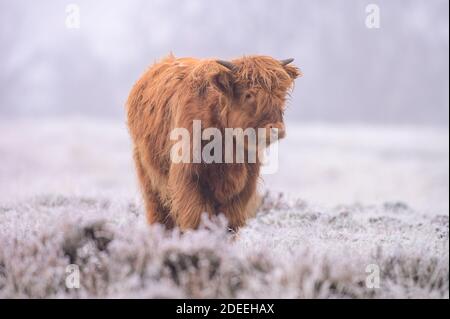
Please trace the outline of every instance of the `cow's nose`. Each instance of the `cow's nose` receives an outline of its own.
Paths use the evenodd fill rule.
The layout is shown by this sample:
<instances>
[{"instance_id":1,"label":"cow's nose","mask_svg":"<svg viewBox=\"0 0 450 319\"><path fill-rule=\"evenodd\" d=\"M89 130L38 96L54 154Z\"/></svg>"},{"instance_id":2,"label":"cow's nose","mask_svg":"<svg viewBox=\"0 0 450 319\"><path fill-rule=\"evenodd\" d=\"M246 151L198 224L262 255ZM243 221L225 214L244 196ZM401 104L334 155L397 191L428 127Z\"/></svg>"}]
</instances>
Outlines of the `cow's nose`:
<instances>
[{"instance_id":1,"label":"cow's nose","mask_svg":"<svg viewBox=\"0 0 450 319\"><path fill-rule=\"evenodd\" d=\"M271 136L278 136L278 138L283 138L286 136L285 125L281 122L277 122L279 123L272 123L267 125L266 128L267 129L271 130L270 131Z\"/></svg>"}]
</instances>

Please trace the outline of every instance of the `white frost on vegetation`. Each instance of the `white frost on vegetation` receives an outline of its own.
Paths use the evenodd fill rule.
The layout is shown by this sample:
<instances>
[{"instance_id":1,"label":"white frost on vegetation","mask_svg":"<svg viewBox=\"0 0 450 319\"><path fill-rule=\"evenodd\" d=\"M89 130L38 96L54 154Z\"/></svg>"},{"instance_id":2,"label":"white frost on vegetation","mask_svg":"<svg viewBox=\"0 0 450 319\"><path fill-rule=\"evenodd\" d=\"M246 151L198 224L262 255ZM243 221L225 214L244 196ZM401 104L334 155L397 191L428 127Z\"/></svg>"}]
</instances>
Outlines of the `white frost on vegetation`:
<instances>
[{"instance_id":1,"label":"white frost on vegetation","mask_svg":"<svg viewBox=\"0 0 450 319\"><path fill-rule=\"evenodd\" d=\"M374 135L368 129L342 128L337 129L295 128L286 141L286 147L304 156L291 158L290 183L283 184L284 170L265 181L267 190L274 185L289 185L288 195L266 194L259 214L234 237L225 231L224 221L206 222L199 231L182 234L146 225L142 205L135 184L126 130L112 123L69 121L59 124L48 120L41 122L19 122L0 126L0 298L87 298L91 297L176 298L449 298L448 143L448 133L421 131L390 131L380 129L380 135ZM66 268L70 263L80 266L81 287L76 289L65 288ZM380 288L374 289L366 287L366 267L372 263L380 267ZM391 184L395 178L406 176L413 186L395 188ZM360 145L364 136L369 143L365 148ZM306 177L293 184L296 174ZM430 209L424 209L426 198L430 199ZM328 175L320 171L328 167L333 173ZM290 161L280 153L283 164ZM349 181L348 175L353 176L356 186ZM381 179L383 170L391 173ZM332 195L329 183L337 189ZM391 196L384 196L386 188ZM325 191L320 194L318 185ZM319 155L333 153L330 157Z\"/></svg>"},{"instance_id":2,"label":"white frost on vegetation","mask_svg":"<svg viewBox=\"0 0 450 319\"><path fill-rule=\"evenodd\" d=\"M142 207L132 202L115 202L105 199L53 196L42 196L29 202L0 207L0 297L7 298L29 297L37 298L50 297L55 298L120 297L153 298L179 297L198 298L386 298L448 298L448 216L424 216L399 203L387 203L380 207L365 207L357 205L336 208L332 211L318 211L301 202L290 204L274 196L267 196L260 214L235 237L226 232L223 221L209 222L199 231L182 234L176 231L167 232L159 227L148 227L142 215ZM66 289L66 267L70 264L79 265L81 272L81 287L77 289ZM366 288L366 267L373 263L380 267L380 289Z\"/></svg>"}]
</instances>

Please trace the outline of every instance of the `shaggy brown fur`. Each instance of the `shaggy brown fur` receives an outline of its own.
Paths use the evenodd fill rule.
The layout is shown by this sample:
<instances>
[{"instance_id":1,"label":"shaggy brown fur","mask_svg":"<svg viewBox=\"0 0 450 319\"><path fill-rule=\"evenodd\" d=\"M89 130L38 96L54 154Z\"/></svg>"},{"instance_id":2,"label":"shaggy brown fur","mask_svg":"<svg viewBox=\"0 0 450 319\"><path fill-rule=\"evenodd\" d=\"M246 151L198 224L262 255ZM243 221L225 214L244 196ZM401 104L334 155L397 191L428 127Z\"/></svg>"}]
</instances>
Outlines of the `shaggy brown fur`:
<instances>
[{"instance_id":1,"label":"shaggy brown fur","mask_svg":"<svg viewBox=\"0 0 450 319\"><path fill-rule=\"evenodd\" d=\"M176 58L171 55L147 70L134 86L127 101L128 124L134 147L134 157L138 177L146 206L148 222L161 223L170 228L176 226L183 230L199 226L202 213L212 215L223 213L227 218L232 229L236 229L243 225L247 219L255 214L258 203L258 198L256 190L260 167L259 163L175 163L171 162L170 150L175 141L169 139L171 130L175 128L186 128L192 134L192 120L201 120L202 128L215 127L223 132L224 128L279 128L281 138L284 134L283 113L286 96L293 84L294 79L301 74L295 66L281 64L278 60L264 56L250 56L230 61L237 67L231 70L212 59L202 60L191 58Z\"/></svg>"}]
</instances>

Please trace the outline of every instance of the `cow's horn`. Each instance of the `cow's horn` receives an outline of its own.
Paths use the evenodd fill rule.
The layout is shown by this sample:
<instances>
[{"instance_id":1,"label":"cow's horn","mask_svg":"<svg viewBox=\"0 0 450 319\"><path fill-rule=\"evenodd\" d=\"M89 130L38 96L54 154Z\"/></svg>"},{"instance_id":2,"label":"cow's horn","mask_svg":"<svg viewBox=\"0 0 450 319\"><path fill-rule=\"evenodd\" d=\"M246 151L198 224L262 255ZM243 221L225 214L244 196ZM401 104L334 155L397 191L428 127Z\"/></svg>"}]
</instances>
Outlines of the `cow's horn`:
<instances>
[{"instance_id":1,"label":"cow's horn","mask_svg":"<svg viewBox=\"0 0 450 319\"><path fill-rule=\"evenodd\" d=\"M232 71L235 71L237 67L232 63L228 61L221 60L217 60L216 62L221 65L227 68Z\"/></svg>"},{"instance_id":2,"label":"cow's horn","mask_svg":"<svg viewBox=\"0 0 450 319\"><path fill-rule=\"evenodd\" d=\"M292 58L288 58L290 59L285 59L280 61L280 64L283 66L285 66L293 62L295 60Z\"/></svg>"}]
</instances>

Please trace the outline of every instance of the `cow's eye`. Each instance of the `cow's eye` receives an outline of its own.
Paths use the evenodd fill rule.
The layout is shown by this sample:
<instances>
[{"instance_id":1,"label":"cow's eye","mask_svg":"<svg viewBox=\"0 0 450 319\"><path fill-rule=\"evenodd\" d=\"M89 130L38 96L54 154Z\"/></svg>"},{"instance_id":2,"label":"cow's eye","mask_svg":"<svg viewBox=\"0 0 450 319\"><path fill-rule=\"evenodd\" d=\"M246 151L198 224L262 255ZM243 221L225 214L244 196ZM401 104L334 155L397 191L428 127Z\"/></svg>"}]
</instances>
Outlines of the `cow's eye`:
<instances>
[{"instance_id":1,"label":"cow's eye","mask_svg":"<svg viewBox=\"0 0 450 319\"><path fill-rule=\"evenodd\" d=\"M249 100L253 97L251 93L246 93L245 95L245 99L248 100Z\"/></svg>"}]
</instances>

